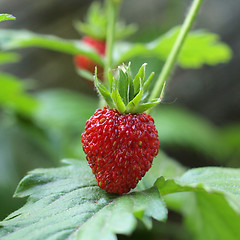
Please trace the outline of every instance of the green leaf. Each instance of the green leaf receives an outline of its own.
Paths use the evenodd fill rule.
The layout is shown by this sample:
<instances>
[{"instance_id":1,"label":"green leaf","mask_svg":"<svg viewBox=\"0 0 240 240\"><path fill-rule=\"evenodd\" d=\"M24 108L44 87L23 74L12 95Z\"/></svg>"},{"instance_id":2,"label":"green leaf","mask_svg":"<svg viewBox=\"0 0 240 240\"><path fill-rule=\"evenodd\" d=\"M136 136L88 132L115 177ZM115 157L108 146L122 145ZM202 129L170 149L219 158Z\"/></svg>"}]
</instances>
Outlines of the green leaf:
<instances>
[{"instance_id":1,"label":"green leaf","mask_svg":"<svg viewBox=\"0 0 240 240\"><path fill-rule=\"evenodd\" d=\"M0 14L0 22L8 20L15 20L16 18L10 14Z\"/></svg>"},{"instance_id":2,"label":"green leaf","mask_svg":"<svg viewBox=\"0 0 240 240\"><path fill-rule=\"evenodd\" d=\"M103 65L103 60L96 51L95 49L79 41L67 40L56 37L56 36L36 34L29 31L21 30L0 30L0 46L4 49L13 49L27 47L40 47L62 52L73 55L82 54L93 60L100 65ZM198 68L205 64L214 65L231 60L232 53L231 49L225 44L219 41L217 35L203 30L199 30L190 32L178 60L178 64L183 67L194 68ZM159 38L147 44L137 43L130 43L120 42L115 44L114 52L113 56L115 57L114 61L116 66L136 56L145 56L143 57L155 56L165 61L176 38L179 28L174 28Z\"/></svg>"},{"instance_id":3,"label":"green leaf","mask_svg":"<svg viewBox=\"0 0 240 240\"><path fill-rule=\"evenodd\" d=\"M113 86L113 87L112 91L111 96L116 106L116 107L121 114L124 113L126 108L124 103L119 93L117 88Z\"/></svg>"},{"instance_id":4,"label":"green leaf","mask_svg":"<svg viewBox=\"0 0 240 240\"><path fill-rule=\"evenodd\" d=\"M83 78L93 82L94 81L94 77L92 73L86 70L79 68L77 68L75 69L79 76L81 76Z\"/></svg>"},{"instance_id":5,"label":"green leaf","mask_svg":"<svg viewBox=\"0 0 240 240\"><path fill-rule=\"evenodd\" d=\"M152 166L139 183L138 182L137 189L140 190L144 190L148 188L151 188L159 177L159 176L163 176L166 178L180 177L182 174L186 172L186 168L180 164L180 163L173 159L168 156L161 151L159 151L159 153L153 160Z\"/></svg>"},{"instance_id":6,"label":"green leaf","mask_svg":"<svg viewBox=\"0 0 240 240\"><path fill-rule=\"evenodd\" d=\"M204 30L197 30L195 31L191 31L188 36L181 52L179 56L178 61L179 66L187 68L200 68L203 64L214 65L227 62L232 58L232 52L228 45L219 41L218 35L208 32ZM179 31L179 27L176 27L152 42L146 44L140 43L129 43L121 42L116 44L114 49L115 63L116 64L123 62L137 56L141 56L145 57L154 56L164 60L166 60L175 41Z\"/></svg>"},{"instance_id":7,"label":"green leaf","mask_svg":"<svg viewBox=\"0 0 240 240\"><path fill-rule=\"evenodd\" d=\"M0 55L0 64L13 63L18 62L20 58L18 54L9 52L1 52Z\"/></svg>"},{"instance_id":8,"label":"green leaf","mask_svg":"<svg viewBox=\"0 0 240 240\"><path fill-rule=\"evenodd\" d=\"M95 239L116 239L115 234L131 234L137 225L137 218L141 220L151 221L151 217L157 220L162 221L166 221L167 211L164 204L159 195L158 190L154 187L141 192L134 192L119 197L113 194L108 194L103 190L98 187L95 179L86 161L66 160L67 166L53 169L37 169L29 173L20 183L16 191L15 196L20 197L28 197L27 203L21 208L8 216L5 220L1 222L0 236L2 240L19 239L67 239Z\"/></svg>"},{"instance_id":9,"label":"green leaf","mask_svg":"<svg viewBox=\"0 0 240 240\"><path fill-rule=\"evenodd\" d=\"M138 111L139 113L144 112L147 110L152 108L160 103L160 99L155 99L157 100L153 100L147 103L142 103L135 108L135 112L137 113Z\"/></svg>"},{"instance_id":10,"label":"green leaf","mask_svg":"<svg viewBox=\"0 0 240 240\"><path fill-rule=\"evenodd\" d=\"M131 59L138 56L145 57L153 56L153 52L152 49L148 48L146 44L140 43L121 42L116 42L114 46L113 53L113 58L115 67L123 62L129 61Z\"/></svg>"},{"instance_id":11,"label":"green leaf","mask_svg":"<svg viewBox=\"0 0 240 240\"><path fill-rule=\"evenodd\" d=\"M138 93L128 104L126 108L126 112L135 112L135 110L140 102L142 98L144 91L143 93L143 88L141 82L140 84L140 88ZM137 114L137 111L136 112Z\"/></svg>"},{"instance_id":12,"label":"green leaf","mask_svg":"<svg viewBox=\"0 0 240 240\"><path fill-rule=\"evenodd\" d=\"M109 69L108 75L109 89L111 93L112 91L113 83L114 79L113 75Z\"/></svg>"},{"instance_id":13,"label":"green leaf","mask_svg":"<svg viewBox=\"0 0 240 240\"><path fill-rule=\"evenodd\" d=\"M134 94L137 94L138 93L140 89L141 81L145 81L146 64L147 65L148 64L144 63L139 70L135 77L133 81L134 89Z\"/></svg>"},{"instance_id":14,"label":"green leaf","mask_svg":"<svg viewBox=\"0 0 240 240\"><path fill-rule=\"evenodd\" d=\"M22 82L16 77L12 75L3 73L0 73L0 106L4 108L5 109L11 110L19 113L27 115L32 114L35 110L38 104L36 99L35 99L30 95L25 92L24 86Z\"/></svg>"},{"instance_id":15,"label":"green leaf","mask_svg":"<svg viewBox=\"0 0 240 240\"><path fill-rule=\"evenodd\" d=\"M178 63L181 67L190 68L200 68L203 64L214 65L221 63L227 62L231 59L232 55L232 51L226 44L219 42L219 38L217 34L211 33L204 30L197 30L190 33L187 37L186 41L180 54L178 59ZM155 49L161 56L162 54L163 59L166 59L176 39L179 32L179 28L175 28L170 32L165 35Z\"/></svg>"},{"instance_id":16,"label":"green leaf","mask_svg":"<svg viewBox=\"0 0 240 240\"><path fill-rule=\"evenodd\" d=\"M121 22L117 22L116 25L116 39L118 40L126 38L132 35L138 30L138 26L136 24L132 24L126 25L125 24Z\"/></svg>"},{"instance_id":17,"label":"green leaf","mask_svg":"<svg viewBox=\"0 0 240 240\"><path fill-rule=\"evenodd\" d=\"M229 239L234 240L238 240L240 235L240 216L229 206L224 197L214 194L201 193L197 193L190 199L185 199L188 203L184 210L184 214L185 222L193 236L192 235L192 239L201 240L216 240L214 239L223 240Z\"/></svg>"},{"instance_id":18,"label":"green leaf","mask_svg":"<svg viewBox=\"0 0 240 240\"><path fill-rule=\"evenodd\" d=\"M76 30L81 34L82 34L93 37L96 39L105 40L106 38L106 18L104 10L99 2L93 2L90 6L88 10L85 22L75 21L74 24Z\"/></svg>"},{"instance_id":19,"label":"green leaf","mask_svg":"<svg viewBox=\"0 0 240 240\"><path fill-rule=\"evenodd\" d=\"M134 98L134 87L132 77L131 67L131 63L130 61L126 70L126 74L128 79L127 78L128 83L128 87L127 96L128 102L132 99Z\"/></svg>"},{"instance_id":20,"label":"green leaf","mask_svg":"<svg viewBox=\"0 0 240 240\"><path fill-rule=\"evenodd\" d=\"M235 195L239 190L239 180L237 180L238 174L225 173L225 169L223 168L222 172L217 175L210 167L207 174L201 174L200 169L190 170L185 173L186 169L177 162L160 152L158 156L153 161L153 165L140 182L137 187L139 190L152 186L158 176L163 176L168 179L168 191L173 190L173 186L181 181L181 191L193 191L191 192L180 192L164 195L164 198L169 208L182 214L186 224L193 236L188 238L199 240L207 239L211 240L218 239L224 240L229 239L237 240L239 235L239 226L240 216L231 208L226 200L227 193L223 196L224 193L212 189L212 186L222 190L224 189L232 191L232 188L236 190ZM234 178L238 185L235 185L231 179L229 182L229 178ZM188 190L185 182L192 184ZM170 184L172 178L176 178L175 183ZM196 183L196 187L194 190L192 182ZM219 179L222 174L222 180ZM223 189L219 187L223 185ZM160 189L161 194L164 193Z\"/></svg>"},{"instance_id":21,"label":"green leaf","mask_svg":"<svg viewBox=\"0 0 240 240\"><path fill-rule=\"evenodd\" d=\"M227 168L215 167L203 167L189 170L180 177L175 179L176 180L171 179L167 180L161 177L156 181L156 185L158 186L160 193L164 195L176 192L194 191L199 192L203 192L218 193L223 194L230 205L234 210L240 213L240 169Z\"/></svg>"},{"instance_id":22,"label":"green leaf","mask_svg":"<svg viewBox=\"0 0 240 240\"><path fill-rule=\"evenodd\" d=\"M146 98L148 94L147 88L145 93L143 85L145 81L145 70L146 64L143 64L138 71L134 79L132 78L131 67L130 61L127 67L124 63L118 67L117 77L113 77L110 73L110 81L111 97L115 104L116 108L121 114L126 113L141 113L154 106L159 103L159 99L148 102ZM152 75L148 81L151 81L153 74Z\"/></svg>"},{"instance_id":23,"label":"green leaf","mask_svg":"<svg viewBox=\"0 0 240 240\"><path fill-rule=\"evenodd\" d=\"M75 20L74 25L77 31L81 34L82 34L93 37L93 38L101 40L106 40L107 32L107 21L108 21L106 12L107 12L106 8L106 4L102 6L101 3L97 2L93 2L88 10L86 18L84 22L76 21ZM127 37L135 33L137 29L137 27L135 24L131 24L126 26L123 22L117 21L116 25L115 38L116 39L122 39Z\"/></svg>"},{"instance_id":24,"label":"green leaf","mask_svg":"<svg viewBox=\"0 0 240 240\"><path fill-rule=\"evenodd\" d=\"M115 106L114 101L113 103L112 97L110 93L106 87L98 81L97 74L97 68L95 68L95 85L97 89L108 105L112 108L116 107Z\"/></svg>"},{"instance_id":25,"label":"green leaf","mask_svg":"<svg viewBox=\"0 0 240 240\"><path fill-rule=\"evenodd\" d=\"M145 93L149 88L149 86L151 83L155 74L153 71L148 78L144 83L143 88Z\"/></svg>"},{"instance_id":26,"label":"green leaf","mask_svg":"<svg viewBox=\"0 0 240 240\"><path fill-rule=\"evenodd\" d=\"M84 55L93 60L99 65L103 65L103 61L95 49L88 45L87 45L81 41L67 40L51 35L46 35L36 34L32 32L24 30L0 30L0 47L7 50L28 47L39 47L74 55L80 54Z\"/></svg>"},{"instance_id":27,"label":"green leaf","mask_svg":"<svg viewBox=\"0 0 240 240\"><path fill-rule=\"evenodd\" d=\"M128 97L129 90L128 92L129 84L129 80L127 74L125 74L123 70L119 69L119 77L117 82L118 86L119 93L125 105L129 102L129 95Z\"/></svg>"}]
</instances>

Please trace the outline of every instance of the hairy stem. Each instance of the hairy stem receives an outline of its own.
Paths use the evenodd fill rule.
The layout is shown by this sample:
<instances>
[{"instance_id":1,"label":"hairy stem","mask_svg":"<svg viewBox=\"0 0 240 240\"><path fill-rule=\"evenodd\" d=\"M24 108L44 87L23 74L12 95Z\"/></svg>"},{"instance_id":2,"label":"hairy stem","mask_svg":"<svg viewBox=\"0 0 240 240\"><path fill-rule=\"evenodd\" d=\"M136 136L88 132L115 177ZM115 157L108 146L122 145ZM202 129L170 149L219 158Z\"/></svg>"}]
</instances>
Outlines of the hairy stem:
<instances>
[{"instance_id":1,"label":"hairy stem","mask_svg":"<svg viewBox=\"0 0 240 240\"><path fill-rule=\"evenodd\" d=\"M113 48L114 44L115 36L115 28L120 1L112 0L107 0L107 21L108 19L107 30L106 49L106 57L104 67L104 75L105 83L108 84L108 72L112 67Z\"/></svg>"},{"instance_id":2,"label":"hairy stem","mask_svg":"<svg viewBox=\"0 0 240 240\"><path fill-rule=\"evenodd\" d=\"M180 51L183 45L187 35L195 19L200 7L202 0L194 0L186 18L182 26L177 38L171 51L166 61L158 78L156 82L152 92L149 99L153 99L158 98L163 94L162 91L164 84L168 79L172 71L175 64Z\"/></svg>"}]
</instances>

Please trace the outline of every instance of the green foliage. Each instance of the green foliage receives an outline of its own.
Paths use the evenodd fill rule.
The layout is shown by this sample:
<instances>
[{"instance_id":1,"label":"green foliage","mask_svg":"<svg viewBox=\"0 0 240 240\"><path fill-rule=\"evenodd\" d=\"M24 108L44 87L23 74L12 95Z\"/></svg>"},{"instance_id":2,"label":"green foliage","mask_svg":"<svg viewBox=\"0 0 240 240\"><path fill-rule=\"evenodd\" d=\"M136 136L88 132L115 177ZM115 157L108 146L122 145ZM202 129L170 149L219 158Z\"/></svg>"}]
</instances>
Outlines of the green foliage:
<instances>
[{"instance_id":1,"label":"green foliage","mask_svg":"<svg viewBox=\"0 0 240 240\"><path fill-rule=\"evenodd\" d=\"M78 75L83 78L88 80L89 81L93 82L94 81L94 77L91 72L88 71L83 69L79 68L76 67L75 69Z\"/></svg>"},{"instance_id":2,"label":"green foliage","mask_svg":"<svg viewBox=\"0 0 240 240\"><path fill-rule=\"evenodd\" d=\"M230 48L225 44L221 42L216 34L210 33L204 30L196 30L189 33L180 54L177 62L179 66L186 68L198 68L205 64L211 65L215 65L219 63L227 62L231 59L232 53ZM145 44L143 43L129 43L121 42L117 43L114 49L115 63L124 62L134 57L139 56L154 56L164 60L166 60L175 41L179 32L179 28L174 28L157 39Z\"/></svg>"},{"instance_id":3,"label":"green foliage","mask_svg":"<svg viewBox=\"0 0 240 240\"><path fill-rule=\"evenodd\" d=\"M239 124L235 124L233 125L227 126L221 129L220 134L221 132L221 137L226 146L228 146L227 151L228 151L228 155L231 156L232 160L231 164L234 166L239 166L239 162L240 150L239 146L240 140L240 126Z\"/></svg>"},{"instance_id":4,"label":"green foliage","mask_svg":"<svg viewBox=\"0 0 240 240\"><path fill-rule=\"evenodd\" d=\"M0 22L8 20L15 20L16 18L10 14L0 14Z\"/></svg>"},{"instance_id":5,"label":"green foliage","mask_svg":"<svg viewBox=\"0 0 240 240\"><path fill-rule=\"evenodd\" d=\"M92 47L86 45L80 41L67 40L49 35L42 35L23 30L0 30L0 46L4 49L13 49L27 47L39 47L74 55L79 54L85 55L100 65L103 65L103 60ZM215 65L219 63L227 62L231 59L232 53L230 48L225 44L219 41L217 35L203 30L197 30L189 33L189 34L178 59L178 63L181 67L192 68L199 68L204 64ZM117 66L137 56L147 57L151 56L166 60L179 31L179 28L174 28L165 34L149 43L137 43L117 42L114 47L114 66Z\"/></svg>"},{"instance_id":6,"label":"green foliage","mask_svg":"<svg viewBox=\"0 0 240 240\"><path fill-rule=\"evenodd\" d=\"M185 222L193 236L193 239L200 240L216 240L214 239L224 240L228 239L234 240L238 240L240 235L240 231L239 227L240 223L240 219L239 215L231 208L223 197L216 194L197 193L191 198L185 199L188 203L188 207L184 209Z\"/></svg>"},{"instance_id":7,"label":"green foliage","mask_svg":"<svg viewBox=\"0 0 240 240\"><path fill-rule=\"evenodd\" d=\"M0 47L5 50L21 48L28 47L39 47L48 49L65 53L73 55L82 54L88 57L93 60L98 64L103 65L103 61L94 48L91 47L80 41L67 40L51 35L46 35L36 34L26 30L0 30Z\"/></svg>"},{"instance_id":8,"label":"green foliage","mask_svg":"<svg viewBox=\"0 0 240 240\"><path fill-rule=\"evenodd\" d=\"M138 219L142 220L147 226L151 226L151 217L163 221L166 219L167 210L156 188L152 188L141 192L136 192L120 197L108 194L103 190L98 187L95 179L86 161L66 160L68 166L59 168L47 169L38 169L31 172L21 181L14 196L21 197L29 196L27 204L23 207L10 215L0 224L4 227L0 231L0 239L65 239L69 236L69 239L116 239L114 234L118 233L125 234L130 234L136 226Z\"/></svg>"},{"instance_id":9,"label":"green foliage","mask_svg":"<svg viewBox=\"0 0 240 240\"><path fill-rule=\"evenodd\" d=\"M147 86L152 79L152 73L147 79L145 76L145 70L146 64L143 64L134 78L133 78L131 73L130 62L127 67L126 65L119 66L118 71L114 77L109 71L109 78L111 79L108 90L102 83L100 83L97 77L97 67L95 74L95 85L99 93L104 99L109 107L118 110L121 114L126 113L141 113L157 105L160 101L160 99L149 100L148 96L149 94Z\"/></svg>"},{"instance_id":10,"label":"green foliage","mask_svg":"<svg viewBox=\"0 0 240 240\"><path fill-rule=\"evenodd\" d=\"M137 190L144 190L152 187L157 179L160 177L158 176L163 176L166 178L172 178L181 176L186 170L186 168L176 161L165 154L161 151L160 151L156 158L155 157L153 161L153 165L150 169L138 184L137 186Z\"/></svg>"},{"instance_id":11,"label":"green foliage","mask_svg":"<svg viewBox=\"0 0 240 240\"><path fill-rule=\"evenodd\" d=\"M23 177L28 170L40 166L48 167L52 165L54 159L53 154L46 142L46 140L37 129L34 130L34 125L31 121L32 114L36 111L38 104L37 100L33 96L26 92L26 84L15 76L4 73L0 73L0 153L0 219L1 219L20 206L24 202L21 200L16 200L12 199L12 195L15 188L20 179ZM19 55L11 52L0 52L0 64L13 63L19 61Z\"/></svg>"},{"instance_id":12,"label":"green foliage","mask_svg":"<svg viewBox=\"0 0 240 240\"><path fill-rule=\"evenodd\" d=\"M189 170L180 177L173 180L167 180L163 177L161 177L154 183L158 186L160 193L164 195L176 192L183 192L190 191L203 192L203 191L223 194L233 209L234 208L240 214L240 188L239 184L240 184L239 178L240 174L240 169L229 168L213 167L203 167Z\"/></svg>"},{"instance_id":13,"label":"green foliage","mask_svg":"<svg viewBox=\"0 0 240 240\"><path fill-rule=\"evenodd\" d=\"M205 156L222 162L233 157L237 160L240 155L238 145L239 130L237 126L232 129L230 127L222 130L215 127L211 123L197 115L180 107L166 106L162 105L153 112L152 115L155 121L155 125L159 133L159 139L162 147L176 146L185 148L189 148ZM98 105L97 99L92 98L84 95L64 90L49 90L47 91L43 91L37 94L38 105L38 109L34 114L34 120L43 128L48 132L52 132L51 137L55 136L63 143L58 146L58 151L68 148L78 149L77 152L78 154L82 146L76 142L80 141L80 134L84 129L86 120L93 114ZM68 156L76 157L79 155L75 154ZM74 142L68 142L73 138Z\"/></svg>"},{"instance_id":14,"label":"green foliage","mask_svg":"<svg viewBox=\"0 0 240 240\"><path fill-rule=\"evenodd\" d=\"M181 67L190 68L200 68L203 64L214 65L221 63L228 62L232 56L232 52L230 48L224 43L220 42L217 34L211 33L205 30L197 30L191 32L187 37L186 42L185 42L178 59L178 63ZM177 27L164 36L161 42L156 46L156 50L163 56L163 59L166 59L169 53L178 34L179 30Z\"/></svg>"},{"instance_id":15,"label":"green foliage","mask_svg":"<svg viewBox=\"0 0 240 240\"><path fill-rule=\"evenodd\" d=\"M22 205L24 202L17 199L12 198L13 193L20 179L31 169L38 167L48 167L52 166L55 159L54 154L47 141L41 132L34 130L28 122L28 127L24 127L15 119L8 117L1 113L0 124L0 207L0 219L7 216L11 212Z\"/></svg>"},{"instance_id":16,"label":"green foliage","mask_svg":"<svg viewBox=\"0 0 240 240\"><path fill-rule=\"evenodd\" d=\"M25 115L28 115L33 113L37 106L37 101L31 96L24 91L24 87L23 83L19 81L19 79L11 75L3 73L0 73L0 86L1 84L0 93L0 106L5 109L11 110L15 112L18 112Z\"/></svg>"},{"instance_id":17,"label":"green foliage","mask_svg":"<svg viewBox=\"0 0 240 240\"><path fill-rule=\"evenodd\" d=\"M240 170L231 168L204 167L190 170L174 180L170 179L166 180L163 178L158 179L156 183L158 186L161 194L167 194L164 198L169 208L179 212L183 215L185 223L192 235L192 239L202 240L207 239L211 240L216 239L229 239L234 240L239 238L239 227L240 219L239 212L240 208L239 201L240 194L239 189L239 176ZM185 192L188 191L193 191L197 191L195 193ZM170 192L174 192L173 194L169 194Z\"/></svg>"},{"instance_id":18,"label":"green foliage","mask_svg":"<svg viewBox=\"0 0 240 240\"><path fill-rule=\"evenodd\" d=\"M75 93L67 90L55 89L57 90L50 90L39 92L36 96L39 102L38 111L35 112L34 117L35 121L44 126L53 129L61 131L70 131L75 132L76 130L80 131L84 129L86 121L94 112L98 105L97 99L95 99L86 95L82 94Z\"/></svg>"},{"instance_id":19,"label":"green foliage","mask_svg":"<svg viewBox=\"0 0 240 240\"><path fill-rule=\"evenodd\" d=\"M159 221L165 221L167 217L166 202L170 208L181 213L194 239L200 240L207 239L237 240L239 235L240 214L240 169L213 167L207 167L188 170L161 152L154 161L153 166L132 192L122 196L107 193L98 187L95 179L86 161L74 160L65 160L67 166L31 171L20 183L14 196L19 198L28 197L27 203L0 223L0 239L116 239L116 234L130 235L136 228L139 219L149 230L152 226L152 218ZM0 73L0 106L4 109L3 116L8 120L0 125L0 204L7 200L1 189L12 187L19 177L17 166L22 166L21 171L25 172L24 164L30 160L34 167L36 161L47 163L60 156L84 156L81 146L80 135L84 128L86 121L97 107L97 101L89 97L59 90L37 93L37 100L25 92L24 84L12 75ZM0 47L5 50L36 46L73 55L85 55L101 66L114 67L136 57L153 57L166 61L179 32L178 26L148 44L119 42L114 46L113 65L109 66L106 64L111 57L111 47L107 57L99 56L96 50L80 41L68 40L49 35L36 34L29 31L0 30ZM238 160L239 155L239 126L221 131L202 119L183 110L166 107L161 107L159 113L153 113L159 134L161 145L171 145L188 147L221 160L231 157ZM147 80L144 63L133 79L130 73L130 66L120 66L118 75L109 73L109 82L103 84L99 82L96 75L95 84L111 108L118 108L120 112L143 112L157 104L161 100L147 101L149 96L147 92L153 78L152 73ZM232 54L230 48L219 40L217 35L201 30L190 32L178 58L178 65L187 68L198 68L205 64L212 65L229 61ZM90 9L85 23L76 22L76 27L80 32L98 39L105 40L108 33L111 38L114 31L107 33L107 19L105 9L95 2ZM134 25L125 26L117 21L115 39L123 38L136 31ZM0 53L0 64L18 61L18 56L9 52ZM15 18L8 14L0 14L0 21ZM80 75L92 79L89 72L81 70ZM30 129L21 129L20 126L30 126ZM4 114L10 112L16 113L12 115Z\"/></svg>"},{"instance_id":20,"label":"green foliage","mask_svg":"<svg viewBox=\"0 0 240 240\"><path fill-rule=\"evenodd\" d=\"M0 55L0 65L3 64L7 63L11 63L18 62L20 57L19 56L18 54L9 52L1 52Z\"/></svg>"},{"instance_id":21,"label":"green foliage","mask_svg":"<svg viewBox=\"0 0 240 240\"><path fill-rule=\"evenodd\" d=\"M86 18L84 22L77 21L76 20L74 24L77 31L82 34L93 37L93 38L101 40L106 40L107 32L107 9L106 3L103 7L99 2L96 2L92 3L87 13L87 14ZM128 37L128 36L133 34L137 29L137 27L133 24L131 24L127 26L123 23L118 21L116 24L117 24L116 28L115 37L116 39L120 39Z\"/></svg>"},{"instance_id":22,"label":"green foliage","mask_svg":"<svg viewBox=\"0 0 240 240\"><path fill-rule=\"evenodd\" d=\"M77 31L82 34L93 37L96 39L105 40L106 38L106 18L104 9L102 8L100 3L98 2L94 2L90 7L88 10L85 21L84 22L76 21L75 20L74 25Z\"/></svg>"},{"instance_id":23,"label":"green foliage","mask_svg":"<svg viewBox=\"0 0 240 240\"><path fill-rule=\"evenodd\" d=\"M39 103L38 110L34 113L33 118L35 123L40 126L46 133L49 137L51 141L51 146L56 153L59 159L66 157L81 157L85 158L85 154L83 153L81 144L81 140L80 136L84 129L87 119L93 114L96 109L98 105L97 99L92 98L88 96L81 94L81 95L70 91L64 90L48 90L37 93L36 97Z\"/></svg>"},{"instance_id":24,"label":"green foliage","mask_svg":"<svg viewBox=\"0 0 240 240\"><path fill-rule=\"evenodd\" d=\"M218 129L205 119L188 111L180 107L166 106L161 105L155 112L154 110L152 115L155 121L156 127L159 133L159 141L163 147L172 145L173 146L181 146L186 148L190 148L207 156L222 161L230 156L229 151L232 145L227 143L222 135L221 131Z\"/></svg>"},{"instance_id":25,"label":"green foliage","mask_svg":"<svg viewBox=\"0 0 240 240\"><path fill-rule=\"evenodd\" d=\"M239 231L237 227L240 219L233 209L239 211L239 204L240 188L239 181L240 169L210 167L193 169L186 172L181 176L171 179L172 176L180 175L185 169L179 164L160 153L160 157L156 159L153 166L137 187L137 191L121 196L107 193L98 187L95 179L86 161L66 160L67 166L49 169L37 169L29 173L20 183L15 193L15 197L29 197L26 205L10 215L1 223L0 235L2 239L67 239L112 239L116 239L115 234L130 234L136 227L137 219L141 220L147 227L151 229L151 217L161 221L165 221L167 212L165 205L156 188L150 186L160 174L166 175L157 180L155 184L161 195L190 191L196 192L196 200L201 203L194 206L193 198L189 199L189 207L185 206L184 215L193 232L202 230L205 225L208 230L203 236L213 237L217 234L223 234L221 238L234 236L227 239L236 239L233 234ZM226 219L235 219L234 224L224 224ZM213 221L208 227L205 221L210 217ZM222 227L219 232L216 222ZM195 216L198 221L190 221ZM191 209L195 214L189 213ZM204 239L201 235L199 239ZM159 166L163 166L162 170Z\"/></svg>"}]
</instances>

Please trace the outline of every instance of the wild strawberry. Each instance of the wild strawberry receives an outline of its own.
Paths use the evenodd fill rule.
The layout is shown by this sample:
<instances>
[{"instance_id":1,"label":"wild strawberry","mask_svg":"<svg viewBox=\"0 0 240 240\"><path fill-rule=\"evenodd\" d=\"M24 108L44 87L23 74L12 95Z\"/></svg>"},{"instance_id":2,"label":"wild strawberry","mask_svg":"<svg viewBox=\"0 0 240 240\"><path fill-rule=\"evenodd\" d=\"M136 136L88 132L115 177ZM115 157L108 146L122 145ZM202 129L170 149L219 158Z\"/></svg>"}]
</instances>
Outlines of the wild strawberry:
<instances>
[{"instance_id":1,"label":"wild strawberry","mask_svg":"<svg viewBox=\"0 0 240 240\"><path fill-rule=\"evenodd\" d=\"M159 99L148 102L147 100L148 96L146 91L153 76L153 73L145 82L145 63L140 69L134 80L131 76L130 67L123 66L119 69L119 73L115 78L109 73L109 81L110 85L109 90L97 80L97 74L95 74L95 83L98 90L105 100L109 108L98 109L92 117L87 121L85 129L82 135L83 148L87 156L88 162L97 180L99 187L109 192L121 194L129 192L133 188L135 188L138 182L150 168L154 157L158 154L159 142L158 137L158 133L154 125L154 121L150 115L143 112L159 103Z\"/></svg>"},{"instance_id":2,"label":"wild strawberry","mask_svg":"<svg viewBox=\"0 0 240 240\"><path fill-rule=\"evenodd\" d=\"M103 68L95 63L94 61L87 57L82 55L78 55L74 57L74 62L77 68L78 68L91 72L93 75L95 71L95 67L97 66L99 71L98 72L98 76L101 80L103 76ZM103 56L105 55L105 51L106 45L105 41L99 40L97 40L91 37L87 36L85 36L82 40L85 44L90 46L94 48L101 56Z\"/></svg>"},{"instance_id":3,"label":"wild strawberry","mask_svg":"<svg viewBox=\"0 0 240 240\"><path fill-rule=\"evenodd\" d=\"M85 17L84 22L80 21L74 21L74 28L82 35L87 37L82 37L82 42L89 46L93 48L99 53L100 57L104 57L105 55L106 42L108 29L108 15L109 13L108 8L108 4L100 3L103 1L94 1L90 6ZM79 75L90 81L92 80L92 74L94 74L94 70L96 65L98 68L98 78L103 81L103 70L102 66L100 66L95 62L87 57L82 55L78 55L73 58L76 68L77 66L77 71ZM122 21L117 21L116 24L114 36L114 39L117 40L123 39L131 35L136 32L137 28L135 24L126 25ZM104 62L104 58L102 62Z\"/></svg>"},{"instance_id":4,"label":"wild strawberry","mask_svg":"<svg viewBox=\"0 0 240 240\"><path fill-rule=\"evenodd\" d=\"M131 188L135 188L138 182L145 174L151 166L153 158L157 155L159 146L158 134L154 125L154 121L150 115L145 113L137 114L120 114L117 110L107 109L98 109L92 117L87 122L85 131L82 135L83 148L87 156L88 161L91 168L96 177L99 186L109 192L118 193L120 194L129 192Z\"/></svg>"}]
</instances>

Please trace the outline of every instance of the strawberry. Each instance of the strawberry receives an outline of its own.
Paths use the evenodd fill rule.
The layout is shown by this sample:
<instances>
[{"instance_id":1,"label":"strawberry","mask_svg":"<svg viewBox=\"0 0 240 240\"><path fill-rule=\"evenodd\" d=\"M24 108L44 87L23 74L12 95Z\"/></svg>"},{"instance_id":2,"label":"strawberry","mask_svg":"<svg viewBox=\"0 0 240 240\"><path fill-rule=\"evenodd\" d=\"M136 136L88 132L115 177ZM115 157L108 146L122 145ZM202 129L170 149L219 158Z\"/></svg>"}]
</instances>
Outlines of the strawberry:
<instances>
[{"instance_id":1,"label":"strawberry","mask_svg":"<svg viewBox=\"0 0 240 240\"><path fill-rule=\"evenodd\" d=\"M157 155L159 146L158 134L154 125L154 121L150 115L145 113L137 114L120 114L117 110L109 109L98 109L92 117L87 122L85 131L82 135L82 140L85 152L90 166L96 177L99 187L109 192L118 193L120 194L129 192L131 188L135 188L138 182L145 174L151 166L153 158Z\"/></svg>"},{"instance_id":2,"label":"strawberry","mask_svg":"<svg viewBox=\"0 0 240 240\"><path fill-rule=\"evenodd\" d=\"M108 108L98 109L92 117L87 121L85 130L82 134L83 151L86 153L88 162L97 180L99 187L109 192L121 194L126 193L135 188L138 182L151 167L153 159L158 153L159 144L158 133L154 125L154 121L149 114L143 112L159 103L159 99L148 102L147 99L148 94L146 90L153 76L153 74L145 81L145 63L140 69L134 80L131 76L130 65L119 68L119 74L114 76L109 74L110 89L109 90L101 83L97 80L97 74L95 74L95 83L98 90L105 100Z\"/></svg>"},{"instance_id":3,"label":"strawberry","mask_svg":"<svg viewBox=\"0 0 240 240\"><path fill-rule=\"evenodd\" d=\"M85 70L91 72L93 75L94 73L96 65L97 66L99 70L98 72L98 76L101 80L102 79L103 73L103 69L102 67L97 65L94 61L87 57L82 55L76 55L74 58L74 62L77 68ZM82 38L82 41L87 45L93 48L102 56L106 55L105 54L105 51L106 45L105 41L99 40L97 40L91 37L87 36L86 36Z\"/></svg>"},{"instance_id":4,"label":"strawberry","mask_svg":"<svg viewBox=\"0 0 240 240\"><path fill-rule=\"evenodd\" d=\"M90 6L85 17L84 22L80 21L74 21L74 26L77 31L83 36L82 42L96 50L100 57L104 58L105 56L106 43L108 27L108 15L109 13L108 8L108 4L102 3L98 1L94 1ZM74 62L77 69L78 74L85 79L92 81L92 74L94 74L95 66L99 67L98 68L98 77L104 82L103 73L103 67L98 64L92 60L88 57L83 55L78 55L74 57ZM114 39L117 40L123 39L127 37L136 32L137 28L135 24L126 25L122 21L117 21L115 28ZM102 65L105 60L106 59L102 59ZM93 84L90 85L93 86Z\"/></svg>"}]
</instances>

